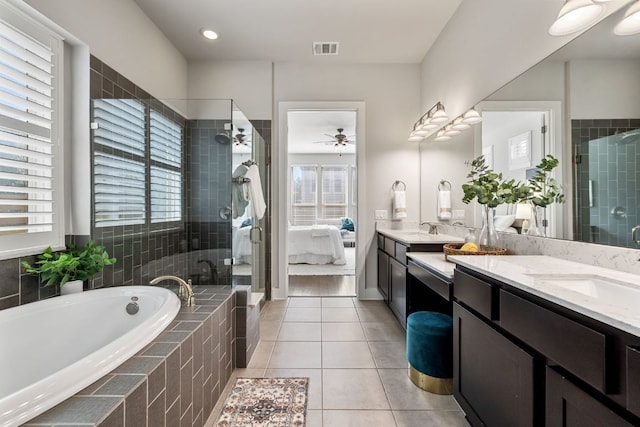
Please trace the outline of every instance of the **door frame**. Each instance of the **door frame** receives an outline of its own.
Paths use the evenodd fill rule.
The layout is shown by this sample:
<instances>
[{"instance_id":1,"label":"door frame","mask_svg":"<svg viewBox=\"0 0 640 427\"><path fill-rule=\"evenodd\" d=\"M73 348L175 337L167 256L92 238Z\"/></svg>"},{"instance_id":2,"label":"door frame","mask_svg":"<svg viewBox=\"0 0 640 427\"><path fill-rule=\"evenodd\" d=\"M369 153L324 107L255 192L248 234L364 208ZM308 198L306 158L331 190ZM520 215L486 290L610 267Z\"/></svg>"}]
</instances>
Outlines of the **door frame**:
<instances>
[{"instance_id":1,"label":"door frame","mask_svg":"<svg viewBox=\"0 0 640 427\"><path fill-rule=\"evenodd\" d=\"M272 261L272 284L271 295L272 299L286 299L288 295L288 249L287 234L288 230L290 194L289 187L288 125L288 111L297 110L314 110L321 111L350 110L356 112L356 133L357 137L356 150L357 193L356 244L356 297L364 296L365 280L365 263L366 255L364 238L366 234L358 227L365 223L366 189L365 146L365 103L360 101L281 101L278 105L278 132L276 137L277 145L272 163L277 176L273 183L273 197L276 202L273 205L273 234L276 238L272 239L271 245Z\"/></svg>"}]
</instances>

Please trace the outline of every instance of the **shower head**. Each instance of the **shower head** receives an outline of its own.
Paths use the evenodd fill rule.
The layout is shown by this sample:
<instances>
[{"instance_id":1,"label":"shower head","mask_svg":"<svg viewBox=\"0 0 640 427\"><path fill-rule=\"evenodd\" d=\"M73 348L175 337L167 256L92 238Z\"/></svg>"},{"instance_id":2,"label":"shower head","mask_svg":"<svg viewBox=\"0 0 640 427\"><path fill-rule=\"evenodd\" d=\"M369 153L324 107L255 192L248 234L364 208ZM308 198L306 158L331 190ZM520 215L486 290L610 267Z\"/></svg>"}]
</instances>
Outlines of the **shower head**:
<instances>
[{"instance_id":1,"label":"shower head","mask_svg":"<svg viewBox=\"0 0 640 427\"><path fill-rule=\"evenodd\" d=\"M217 143L225 145L230 143L231 142L231 138L228 134L224 133L220 133L216 135L215 136L214 138Z\"/></svg>"}]
</instances>

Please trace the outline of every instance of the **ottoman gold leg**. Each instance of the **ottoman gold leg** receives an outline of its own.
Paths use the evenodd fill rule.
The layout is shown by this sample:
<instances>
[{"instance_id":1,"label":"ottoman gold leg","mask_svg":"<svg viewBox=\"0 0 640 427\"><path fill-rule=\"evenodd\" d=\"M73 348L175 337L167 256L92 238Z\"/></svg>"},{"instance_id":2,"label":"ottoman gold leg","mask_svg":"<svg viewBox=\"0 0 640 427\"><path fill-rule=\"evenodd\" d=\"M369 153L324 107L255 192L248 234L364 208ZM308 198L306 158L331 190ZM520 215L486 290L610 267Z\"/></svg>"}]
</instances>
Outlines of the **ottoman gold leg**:
<instances>
[{"instance_id":1,"label":"ottoman gold leg","mask_svg":"<svg viewBox=\"0 0 640 427\"><path fill-rule=\"evenodd\" d=\"M438 378L430 376L420 372L409 365L408 371L410 379L415 385L423 390L436 394L445 395L452 394L453 390L453 382L452 378Z\"/></svg>"}]
</instances>

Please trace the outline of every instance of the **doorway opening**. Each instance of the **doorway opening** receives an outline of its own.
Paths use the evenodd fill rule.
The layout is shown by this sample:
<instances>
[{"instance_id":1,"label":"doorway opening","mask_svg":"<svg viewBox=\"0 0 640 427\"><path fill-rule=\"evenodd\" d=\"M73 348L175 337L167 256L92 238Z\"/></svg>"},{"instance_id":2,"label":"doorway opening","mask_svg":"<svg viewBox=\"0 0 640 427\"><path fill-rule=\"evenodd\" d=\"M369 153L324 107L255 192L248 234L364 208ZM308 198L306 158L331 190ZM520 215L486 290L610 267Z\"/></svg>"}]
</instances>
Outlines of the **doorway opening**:
<instances>
[{"instance_id":1,"label":"doorway opening","mask_svg":"<svg viewBox=\"0 0 640 427\"><path fill-rule=\"evenodd\" d=\"M292 110L287 112L287 161L288 167L287 244L287 271L289 287L288 295L309 297L348 296L356 295L357 174L356 161L357 139L356 131L357 113L353 110Z\"/></svg>"}]
</instances>

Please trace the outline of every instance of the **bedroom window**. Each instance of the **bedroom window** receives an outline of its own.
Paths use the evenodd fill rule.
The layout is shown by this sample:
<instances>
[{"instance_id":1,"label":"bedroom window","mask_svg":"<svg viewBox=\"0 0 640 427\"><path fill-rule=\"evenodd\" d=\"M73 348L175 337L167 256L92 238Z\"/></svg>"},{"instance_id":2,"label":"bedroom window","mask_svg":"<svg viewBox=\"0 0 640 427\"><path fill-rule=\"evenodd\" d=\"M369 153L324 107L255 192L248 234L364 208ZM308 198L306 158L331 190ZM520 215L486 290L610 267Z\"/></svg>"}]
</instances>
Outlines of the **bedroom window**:
<instances>
[{"instance_id":1,"label":"bedroom window","mask_svg":"<svg viewBox=\"0 0 640 427\"><path fill-rule=\"evenodd\" d=\"M291 220L291 225L311 225L315 224L317 216L317 166L312 166L294 165L291 170L292 205Z\"/></svg>"},{"instance_id":2,"label":"bedroom window","mask_svg":"<svg viewBox=\"0 0 640 427\"><path fill-rule=\"evenodd\" d=\"M62 154L60 133L61 111L62 76L60 72L62 39L34 20L29 19L6 4L1 4L0 37L2 54L0 60L0 248L0 260L34 253L49 245L61 248L64 244L63 213L64 197L63 177L60 158Z\"/></svg>"},{"instance_id":3,"label":"bedroom window","mask_svg":"<svg viewBox=\"0 0 640 427\"><path fill-rule=\"evenodd\" d=\"M322 182L322 195L321 218L330 219L341 218L347 216L347 190L348 170L348 166L321 166Z\"/></svg>"}]
</instances>

